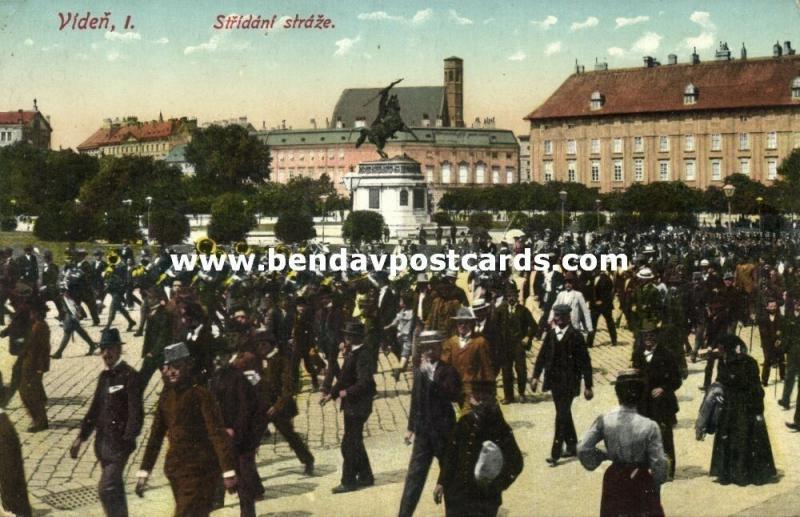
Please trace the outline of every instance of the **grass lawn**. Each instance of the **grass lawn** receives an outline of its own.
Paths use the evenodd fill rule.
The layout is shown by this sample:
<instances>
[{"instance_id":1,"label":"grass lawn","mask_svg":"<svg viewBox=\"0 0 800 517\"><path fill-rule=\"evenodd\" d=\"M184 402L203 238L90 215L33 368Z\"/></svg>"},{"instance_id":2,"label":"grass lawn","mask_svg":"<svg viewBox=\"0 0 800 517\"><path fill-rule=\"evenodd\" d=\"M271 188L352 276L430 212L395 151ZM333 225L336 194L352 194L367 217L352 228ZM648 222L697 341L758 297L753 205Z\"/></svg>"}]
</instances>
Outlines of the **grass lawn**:
<instances>
[{"instance_id":1,"label":"grass lawn","mask_svg":"<svg viewBox=\"0 0 800 517\"><path fill-rule=\"evenodd\" d=\"M0 232L0 247L10 247L15 249L15 252L22 249L26 244L30 244L39 249L40 255L45 249L49 249L53 254L54 262L60 266L65 262L65 251L69 245L69 242L59 241L42 241L36 238L32 232ZM75 242L75 248L83 248L90 254L96 249L105 249L109 248L118 249L121 245L115 244L88 242ZM131 246L138 258L138 253L141 246L138 244L132 244Z\"/></svg>"}]
</instances>

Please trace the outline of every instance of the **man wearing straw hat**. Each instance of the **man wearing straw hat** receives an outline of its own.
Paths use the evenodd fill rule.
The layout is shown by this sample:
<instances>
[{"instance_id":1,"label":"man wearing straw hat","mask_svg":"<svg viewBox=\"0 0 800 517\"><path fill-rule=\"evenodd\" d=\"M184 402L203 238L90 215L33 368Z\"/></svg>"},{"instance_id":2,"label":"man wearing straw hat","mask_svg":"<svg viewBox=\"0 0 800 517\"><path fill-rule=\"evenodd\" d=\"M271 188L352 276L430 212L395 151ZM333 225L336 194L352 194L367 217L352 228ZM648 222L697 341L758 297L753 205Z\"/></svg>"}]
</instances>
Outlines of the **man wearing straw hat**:
<instances>
[{"instance_id":1,"label":"man wearing straw hat","mask_svg":"<svg viewBox=\"0 0 800 517\"><path fill-rule=\"evenodd\" d=\"M476 318L472 310L468 307L461 307L451 319L455 321L457 334L449 338L443 345L442 361L451 364L459 373L463 386L463 396L461 402L462 411L470 411L469 394L475 390L495 385L496 374L492 366L491 356L488 341L482 336L474 332Z\"/></svg>"}]
</instances>

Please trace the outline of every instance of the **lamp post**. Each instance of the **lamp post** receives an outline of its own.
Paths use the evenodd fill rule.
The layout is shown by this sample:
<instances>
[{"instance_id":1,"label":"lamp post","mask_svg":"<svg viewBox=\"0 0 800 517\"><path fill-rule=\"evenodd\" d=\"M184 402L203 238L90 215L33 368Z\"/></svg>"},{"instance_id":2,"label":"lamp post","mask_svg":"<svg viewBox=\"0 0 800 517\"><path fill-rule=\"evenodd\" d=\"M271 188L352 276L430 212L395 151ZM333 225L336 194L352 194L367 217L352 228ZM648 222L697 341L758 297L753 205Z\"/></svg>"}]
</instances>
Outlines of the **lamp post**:
<instances>
[{"instance_id":1,"label":"lamp post","mask_svg":"<svg viewBox=\"0 0 800 517\"><path fill-rule=\"evenodd\" d=\"M728 217L729 215L728 224L729 234L732 234L732 221L731 204L731 200L736 190L734 186L730 184L726 184L722 189L725 197L727 201L728 209Z\"/></svg>"},{"instance_id":2,"label":"lamp post","mask_svg":"<svg viewBox=\"0 0 800 517\"><path fill-rule=\"evenodd\" d=\"M757 196L756 200L758 204L759 214L759 222L760 238L763 238L763 204L764 198L761 196Z\"/></svg>"},{"instance_id":3,"label":"lamp post","mask_svg":"<svg viewBox=\"0 0 800 517\"><path fill-rule=\"evenodd\" d=\"M325 239L325 227L327 211L327 200L329 196L325 194L320 195L320 199L322 203L322 242L324 245Z\"/></svg>"},{"instance_id":4,"label":"lamp post","mask_svg":"<svg viewBox=\"0 0 800 517\"><path fill-rule=\"evenodd\" d=\"M601 201L599 198L595 200L596 213L597 225L597 229L599 232L600 224L600 213Z\"/></svg>"},{"instance_id":5,"label":"lamp post","mask_svg":"<svg viewBox=\"0 0 800 517\"><path fill-rule=\"evenodd\" d=\"M567 197L567 192L563 190L559 192L559 196L561 203L561 234L563 235L564 231L565 221L565 204Z\"/></svg>"},{"instance_id":6,"label":"lamp post","mask_svg":"<svg viewBox=\"0 0 800 517\"><path fill-rule=\"evenodd\" d=\"M151 207L153 199L152 196L147 196L145 199L147 206L147 241L149 242L150 235L151 231L151 217L150 219L151 213Z\"/></svg>"}]
</instances>

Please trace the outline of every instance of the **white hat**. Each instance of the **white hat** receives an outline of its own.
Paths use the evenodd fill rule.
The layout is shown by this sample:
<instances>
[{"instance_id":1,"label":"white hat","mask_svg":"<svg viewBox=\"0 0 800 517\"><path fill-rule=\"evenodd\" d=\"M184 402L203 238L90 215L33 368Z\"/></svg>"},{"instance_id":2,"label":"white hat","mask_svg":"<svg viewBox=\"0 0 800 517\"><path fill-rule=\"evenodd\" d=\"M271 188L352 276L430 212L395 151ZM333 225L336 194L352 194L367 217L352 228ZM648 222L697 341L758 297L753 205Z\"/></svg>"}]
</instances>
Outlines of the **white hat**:
<instances>
[{"instance_id":1,"label":"white hat","mask_svg":"<svg viewBox=\"0 0 800 517\"><path fill-rule=\"evenodd\" d=\"M646 267L642 267L637 273L636 276L640 279L653 279L654 277L653 273L651 269Z\"/></svg>"},{"instance_id":2,"label":"white hat","mask_svg":"<svg viewBox=\"0 0 800 517\"><path fill-rule=\"evenodd\" d=\"M707 259L702 259L700 262L700 266L709 266L710 264L709 260Z\"/></svg>"},{"instance_id":3,"label":"white hat","mask_svg":"<svg viewBox=\"0 0 800 517\"><path fill-rule=\"evenodd\" d=\"M478 298L474 300L473 300L471 304L471 308L473 312L481 310L487 308L491 307L490 306L486 301L484 298Z\"/></svg>"}]
</instances>

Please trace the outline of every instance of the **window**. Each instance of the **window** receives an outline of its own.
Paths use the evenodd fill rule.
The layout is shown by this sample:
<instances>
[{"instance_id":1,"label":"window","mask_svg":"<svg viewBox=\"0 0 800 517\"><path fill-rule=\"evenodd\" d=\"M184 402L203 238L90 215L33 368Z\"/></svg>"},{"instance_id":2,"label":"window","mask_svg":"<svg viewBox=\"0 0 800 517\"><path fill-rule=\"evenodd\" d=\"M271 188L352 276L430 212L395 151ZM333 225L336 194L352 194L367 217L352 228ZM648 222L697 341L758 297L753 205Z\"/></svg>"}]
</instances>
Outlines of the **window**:
<instances>
[{"instance_id":1,"label":"window","mask_svg":"<svg viewBox=\"0 0 800 517\"><path fill-rule=\"evenodd\" d=\"M667 136L660 136L659 139L659 151L662 152L668 152L669 150L669 137Z\"/></svg>"},{"instance_id":2,"label":"window","mask_svg":"<svg viewBox=\"0 0 800 517\"><path fill-rule=\"evenodd\" d=\"M749 150L750 147L749 142L749 134L747 133L740 133L739 136L739 150Z\"/></svg>"},{"instance_id":3,"label":"window","mask_svg":"<svg viewBox=\"0 0 800 517\"><path fill-rule=\"evenodd\" d=\"M514 179L515 175L515 171L513 167L506 167L506 184L511 184L515 183Z\"/></svg>"},{"instance_id":4,"label":"window","mask_svg":"<svg viewBox=\"0 0 800 517\"><path fill-rule=\"evenodd\" d=\"M480 163L476 165L476 177L475 182L479 184L483 184L486 180L485 175L485 165L482 163Z\"/></svg>"},{"instance_id":5,"label":"window","mask_svg":"<svg viewBox=\"0 0 800 517\"><path fill-rule=\"evenodd\" d=\"M792 99L796 100L800 100L800 76L798 76L792 81L791 92Z\"/></svg>"},{"instance_id":6,"label":"window","mask_svg":"<svg viewBox=\"0 0 800 517\"><path fill-rule=\"evenodd\" d=\"M380 209L380 188L369 188L368 192L369 198L369 209Z\"/></svg>"},{"instance_id":7,"label":"window","mask_svg":"<svg viewBox=\"0 0 800 517\"><path fill-rule=\"evenodd\" d=\"M613 165L613 182L622 182L624 179L623 163L622 160L614 160Z\"/></svg>"},{"instance_id":8,"label":"window","mask_svg":"<svg viewBox=\"0 0 800 517\"><path fill-rule=\"evenodd\" d=\"M699 96L699 91L697 87L690 82L684 89L684 105L695 105Z\"/></svg>"},{"instance_id":9,"label":"window","mask_svg":"<svg viewBox=\"0 0 800 517\"><path fill-rule=\"evenodd\" d=\"M641 136L638 136L634 137L634 152L643 152L644 150L644 144L643 137Z\"/></svg>"},{"instance_id":10,"label":"window","mask_svg":"<svg viewBox=\"0 0 800 517\"><path fill-rule=\"evenodd\" d=\"M434 182L434 166L432 165L426 165L425 170L426 180L429 184Z\"/></svg>"},{"instance_id":11,"label":"window","mask_svg":"<svg viewBox=\"0 0 800 517\"><path fill-rule=\"evenodd\" d=\"M594 154L600 154L600 140L598 139L591 139L591 153Z\"/></svg>"},{"instance_id":12,"label":"window","mask_svg":"<svg viewBox=\"0 0 800 517\"><path fill-rule=\"evenodd\" d=\"M721 160L711 160L711 179L715 181L719 181L722 179L721 166Z\"/></svg>"},{"instance_id":13,"label":"window","mask_svg":"<svg viewBox=\"0 0 800 517\"><path fill-rule=\"evenodd\" d=\"M777 159L767 159L767 180L773 180L777 179Z\"/></svg>"},{"instance_id":14,"label":"window","mask_svg":"<svg viewBox=\"0 0 800 517\"><path fill-rule=\"evenodd\" d=\"M659 171L659 181L670 181L670 162L667 160L660 160L658 165Z\"/></svg>"},{"instance_id":15,"label":"window","mask_svg":"<svg viewBox=\"0 0 800 517\"><path fill-rule=\"evenodd\" d=\"M458 181L459 184L467 184L469 181L469 171L468 164L463 162L459 164Z\"/></svg>"},{"instance_id":16,"label":"window","mask_svg":"<svg viewBox=\"0 0 800 517\"><path fill-rule=\"evenodd\" d=\"M766 138L766 148L769 149L776 149L777 147L777 132L774 131L772 132L767 133Z\"/></svg>"},{"instance_id":17,"label":"window","mask_svg":"<svg viewBox=\"0 0 800 517\"><path fill-rule=\"evenodd\" d=\"M745 159L740 159L739 163L740 169L740 173L746 176L750 176L750 159L744 158Z\"/></svg>"},{"instance_id":18,"label":"window","mask_svg":"<svg viewBox=\"0 0 800 517\"><path fill-rule=\"evenodd\" d=\"M590 110L598 110L602 108L604 103L604 97L599 91L595 91L591 94L590 101Z\"/></svg>"},{"instance_id":19,"label":"window","mask_svg":"<svg viewBox=\"0 0 800 517\"><path fill-rule=\"evenodd\" d=\"M569 161L567 164L567 181L572 182L577 182L577 176L576 161Z\"/></svg>"},{"instance_id":20,"label":"window","mask_svg":"<svg viewBox=\"0 0 800 517\"><path fill-rule=\"evenodd\" d=\"M335 154L333 150L329 150L328 153L328 160L334 160L335 156Z\"/></svg>"},{"instance_id":21,"label":"window","mask_svg":"<svg viewBox=\"0 0 800 517\"><path fill-rule=\"evenodd\" d=\"M340 149L339 154L339 159L344 159L345 155L345 153L344 149Z\"/></svg>"},{"instance_id":22,"label":"window","mask_svg":"<svg viewBox=\"0 0 800 517\"><path fill-rule=\"evenodd\" d=\"M408 206L409 197L408 192L408 191L404 189L399 192L399 206Z\"/></svg>"},{"instance_id":23,"label":"window","mask_svg":"<svg viewBox=\"0 0 800 517\"><path fill-rule=\"evenodd\" d=\"M549 161L543 163L543 182L549 182L553 181L553 162Z\"/></svg>"},{"instance_id":24,"label":"window","mask_svg":"<svg viewBox=\"0 0 800 517\"><path fill-rule=\"evenodd\" d=\"M442 164L441 177L441 182L445 184L451 183L451 167L449 163L446 162Z\"/></svg>"},{"instance_id":25,"label":"window","mask_svg":"<svg viewBox=\"0 0 800 517\"><path fill-rule=\"evenodd\" d=\"M592 161L591 164L591 181L596 183L600 181L600 162L598 161Z\"/></svg>"},{"instance_id":26,"label":"window","mask_svg":"<svg viewBox=\"0 0 800 517\"><path fill-rule=\"evenodd\" d=\"M425 189L413 189L413 209L417 210L425 208Z\"/></svg>"},{"instance_id":27,"label":"window","mask_svg":"<svg viewBox=\"0 0 800 517\"><path fill-rule=\"evenodd\" d=\"M694 160L689 160L685 162L685 179L688 181L694 181L696 178L696 165Z\"/></svg>"},{"instance_id":28,"label":"window","mask_svg":"<svg viewBox=\"0 0 800 517\"><path fill-rule=\"evenodd\" d=\"M800 148L800 132L795 132L793 136L793 149L797 149Z\"/></svg>"},{"instance_id":29,"label":"window","mask_svg":"<svg viewBox=\"0 0 800 517\"><path fill-rule=\"evenodd\" d=\"M360 117L356 118L354 125L355 128L361 128L365 127L365 120L363 117Z\"/></svg>"},{"instance_id":30,"label":"window","mask_svg":"<svg viewBox=\"0 0 800 517\"><path fill-rule=\"evenodd\" d=\"M543 151L545 155L551 155L552 153L552 141L550 140L544 140L543 143Z\"/></svg>"},{"instance_id":31,"label":"window","mask_svg":"<svg viewBox=\"0 0 800 517\"><path fill-rule=\"evenodd\" d=\"M634 159L634 181L639 182L643 182L645 178L644 159Z\"/></svg>"},{"instance_id":32,"label":"window","mask_svg":"<svg viewBox=\"0 0 800 517\"><path fill-rule=\"evenodd\" d=\"M499 184L500 182L500 167L498 166L493 166L492 169L492 183L495 184Z\"/></svg>"},{"instance_id":33,"label":"window","mask_svg":"<svg viewBox=\"0 0 800 517\"><path fill-rule=\"evenodd\" d=\"M577 146L576 141L573 139L569 139L571 140L567 140L567 154L571 155L575 155L576 154Z\"/></svg>"},{"instance_id":34,"label":"window","mask_svg":"<svg viewBox=\"0 0 800 517\"><path fill-rule=\"evenodd\" d=\"M622 153L623 151L623 142L622 138L614 138L613 141L613 152L616 153Z\"/></svg>"},{"instance_id":35,"label":"window","mask_svg":"<svg viewBox=\"0 0 800 517\"><path fill-rule=\"evenodd\" d=\"M691 135L685 135L684 140L684 150L688 152L692 152L695 151L695 139L693 134L689 134Z\"/></svg>"},{"instance_id":36,"label":"window","mask_svg":"<svg viewBox=\"0 0 800 517\"><path fill-rule=\"evenodd\" d=\"M711 150L714 151L720 151L721 149L721 140L722 142L721 134L717 133L711 135Z\"/></svg>"}]
</instances>

